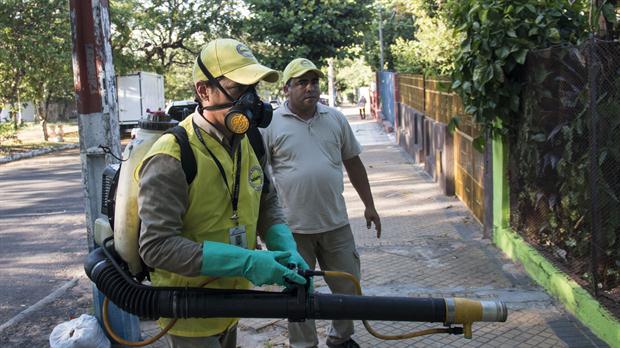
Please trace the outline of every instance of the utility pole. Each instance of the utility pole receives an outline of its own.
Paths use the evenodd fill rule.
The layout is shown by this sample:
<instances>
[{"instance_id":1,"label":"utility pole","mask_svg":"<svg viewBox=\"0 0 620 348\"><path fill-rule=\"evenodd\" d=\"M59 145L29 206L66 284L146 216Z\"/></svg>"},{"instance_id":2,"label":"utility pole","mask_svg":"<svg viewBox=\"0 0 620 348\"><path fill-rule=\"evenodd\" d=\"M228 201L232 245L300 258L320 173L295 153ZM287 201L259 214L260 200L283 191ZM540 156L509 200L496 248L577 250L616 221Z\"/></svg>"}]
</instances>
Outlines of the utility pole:
<instances>
[{"instance_id":1,"label":"utility pole","mask_svg":"<svg viewBox=\"0 0 620 348\"><path fill-rule=\"evenodd\" d=\"M379 37L380 55L380 64L379 71L382 72L384 68L384 61L383 40L382 19L381 9L380 6L378 10L379 18L379 30L378 28L379 33Z\"/></svg>"},{"instance_id":2,"label":"utility pole","mask_svg":"<svg viewBox=\"0 0 620 348\"><path fill-rule=\"evenodd\" d=\"M110 41L109 0L70 0L70 11L72 31L74 83L77 103L82 177L84 191L87 237L89 251L97 247L94 240L94 223L96 219L104 216L101 212L102 196L102 175L107 163L112 163L116 159L106 154L100 146L108 147L115 156L120 156L120 140L114 69ZM139 321L137 317L122 311L111 304L108 313L110 323L117 334L123 338L135 341L140 339ZM101 323L101 308L104 295L93 286L95 313Z\"/></svg>"},{"instance_id":3,"label":"utility pole","mask_svg":"<svg viewBox=\"0 0 620 348\"><path fill-rule=\"evenodd\" d=\"M335 86L334 79L334 59L329 57L328 62L328 86L329 102L329 106L334 108L335 104L335 95L334 84Z\"/></svg>"}]
</instances>

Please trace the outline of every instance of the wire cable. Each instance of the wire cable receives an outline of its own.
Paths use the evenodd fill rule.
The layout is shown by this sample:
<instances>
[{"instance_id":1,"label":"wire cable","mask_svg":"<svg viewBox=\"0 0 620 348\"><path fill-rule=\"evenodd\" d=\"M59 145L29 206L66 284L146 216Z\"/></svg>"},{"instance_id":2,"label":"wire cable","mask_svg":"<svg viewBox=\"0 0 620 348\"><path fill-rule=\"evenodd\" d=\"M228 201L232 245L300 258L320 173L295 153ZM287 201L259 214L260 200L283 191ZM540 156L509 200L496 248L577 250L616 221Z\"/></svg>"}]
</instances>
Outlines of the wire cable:
<instances>
[{"instance_id":1,"label":"wire cable","mask_svg":"<svg viewBox=\"0 0 620 348\"><path fill-rule=\"evenodd\" d=\"M108 317L108 307L109 301L108 297L105 297L103 303L103 314L102 312L103 322L104 326L107 332L113 340L120 344L131 347L142 347L154 343L162 337L176 324L177 320L176 318L171 321L156 335L142 341L129 341L117 335L113 330L109 322Z\"/></svg>"},{"instance_id":2,"label":"wire cable","mask_svg":"<svg viewBox=\"0 0 620 348\"><path fill-rule=\"evenodd\" d=\"M442 328L428 329L404 334L394 335L385 335L380 333L373 329L368 321L362 320L363 325L370 334L377 338L384 340L399 340L423 336L432 334L447 333L460 333L460 328ZM362 291L361 286L357 278L350 273L335 271L325 271L321 272L316 272L315 275L322 275L325 277L331 277L346 278L354 284L356 290L356 294L362 296Z\"/></svg>"},{"instance_id":3,"label":"wire cable","mask_svg":"<svg viewBox=\"0 0 620 348\"><path fill-rule=\"evenodd\" d=\"M176 323L178 319L174 317L159 333L152 337L141 341L128 341L117 335L113 330L109 322L108 317L108 307L109 301L108 297L105 297L103 303L103 311L102 315L104 326L109 335L117 342L123 345L131 347L142 347L153 343L158 340L166 334ZM204 287L215 280L219 279L219 277L216 277L202 283L199 287Z\"/></svg>"},{"instance_id":4,"label":"wire cable","mask_svg":"<svg viewBox=\"0 0 620 348\"><path fill-rule=\"evenodd\" d=\"M159 333L152 337L141 341L129 341L117 335L109 322L108 313L109 298L105 297L103 302L102 319L105 328L110 337L120 344L131 347L142 347L153 343L165 335L176 323L178 319L174 317ZM104 240L102 248L104 252L115 268L117 268L128 281L134 281L130 278L129 278L115 260L107 249L107 243L114 237L109 237ZM204 287L215 280L219 279L219 277L215 277L204 282L198 287Z\"/></svg>"}]
</instances>

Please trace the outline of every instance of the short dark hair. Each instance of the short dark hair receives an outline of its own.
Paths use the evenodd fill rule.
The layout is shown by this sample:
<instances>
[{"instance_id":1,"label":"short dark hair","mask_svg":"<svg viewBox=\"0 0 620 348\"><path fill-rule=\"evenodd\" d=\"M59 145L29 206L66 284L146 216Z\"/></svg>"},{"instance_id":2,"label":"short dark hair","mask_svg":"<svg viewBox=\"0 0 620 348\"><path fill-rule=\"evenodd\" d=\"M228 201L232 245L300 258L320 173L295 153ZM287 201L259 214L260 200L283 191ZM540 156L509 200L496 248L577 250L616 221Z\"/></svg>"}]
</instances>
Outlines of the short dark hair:
<instances>
[{"instance_id":1,"label":"short dark hair","mask_svg":"<svg viewBox=\"0 0 620 348\"><path fill-rule=\"evenodd\" d=\"M213 82L208 80L201 80L196 82L197 83L203 83L209 88L217 88ZM200 98L197 91L195 84L194 87L194 92L195 100L199 102ZM219 81L225 77L223 76L219 76L221 77L214 78L218 81Z\"/></svg>"}]
</instances>

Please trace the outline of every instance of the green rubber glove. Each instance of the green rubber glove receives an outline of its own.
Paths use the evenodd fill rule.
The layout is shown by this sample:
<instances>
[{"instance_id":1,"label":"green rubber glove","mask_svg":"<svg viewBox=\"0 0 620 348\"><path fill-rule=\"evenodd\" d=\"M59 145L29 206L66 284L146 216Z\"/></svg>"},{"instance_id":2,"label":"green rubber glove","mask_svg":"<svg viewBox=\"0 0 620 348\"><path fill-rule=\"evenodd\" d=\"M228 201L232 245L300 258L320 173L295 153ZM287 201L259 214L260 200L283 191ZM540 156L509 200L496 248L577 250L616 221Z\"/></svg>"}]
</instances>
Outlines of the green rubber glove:
<instances>
[{"instance_id":1,"label":"green rubber glove","mask_svg":"<svg viewBox=\"0 0 620 348\"><path fill-rule=\"evenodd\" d=\"M295 264L298 269L303 270L308 270L309 266L297 250L297 246L290 228L285 224L274 224L265 232L265 243L268 249L271 250L285 251L290 253L289 257L285 259L285 264ZM313 283L312 280L309 289L310 293L314 292Z\"/></svg>"},{"instance_id":2,"label":"green rubber glove","mask_svg":"<svg viewBox=\"0 0 620 348\"><path fill-rule=\"evenodd\" d=\"M268 250L287 251L291 254L287 261L296 265L298 269L305 270L309 269L308 265L298 252L296 243L293 237L292 232L286 224L274 224L265 232L265 242Z\"/></svg>"},{"instance_id":3,"label":"green rubber glove","mask_svg":"<svg viewBox=\"0 0 620 348\"><path fill-rule=\"evenodd\" d=\"M285 277L291 281L300 284L306 284L305 278L285 266L291 254L285 251L274 251L250 250L224 243L205 241L203 244L203 259L201 269L201 274L216 277L227 277L240 276L246 278L255 285L259 286L268 284L287 285L284 279Z\"/></svg>"}]
</instances>

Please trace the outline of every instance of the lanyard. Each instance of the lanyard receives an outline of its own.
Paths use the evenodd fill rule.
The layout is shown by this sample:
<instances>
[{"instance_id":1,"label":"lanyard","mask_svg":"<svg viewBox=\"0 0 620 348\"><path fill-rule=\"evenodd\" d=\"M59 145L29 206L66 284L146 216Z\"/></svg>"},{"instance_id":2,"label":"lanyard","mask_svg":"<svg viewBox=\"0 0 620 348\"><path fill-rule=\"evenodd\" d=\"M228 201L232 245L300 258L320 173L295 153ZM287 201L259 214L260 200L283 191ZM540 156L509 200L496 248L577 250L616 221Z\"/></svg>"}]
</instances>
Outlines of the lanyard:
<instances>
[{"instance_id":1,"label":"lanyard","mask_svg":"<svg viewBox=\"0 0 620 348\"><path fill-rule=\"evenodd\" d=\"M216 164L223 179L227 190L231 196L232 208L233 216L232 214L231 219L238 225L238 206L240 185L241 151L241 144L238 145L236 156L237 159L235 168L233 168L235 178L233 190L232 195L230 191L226 174L221 163L209 148L206 144L199 128L194 122L192 122L194 130L199 140L204 146Z\"/></svg>"}]
</instances>

